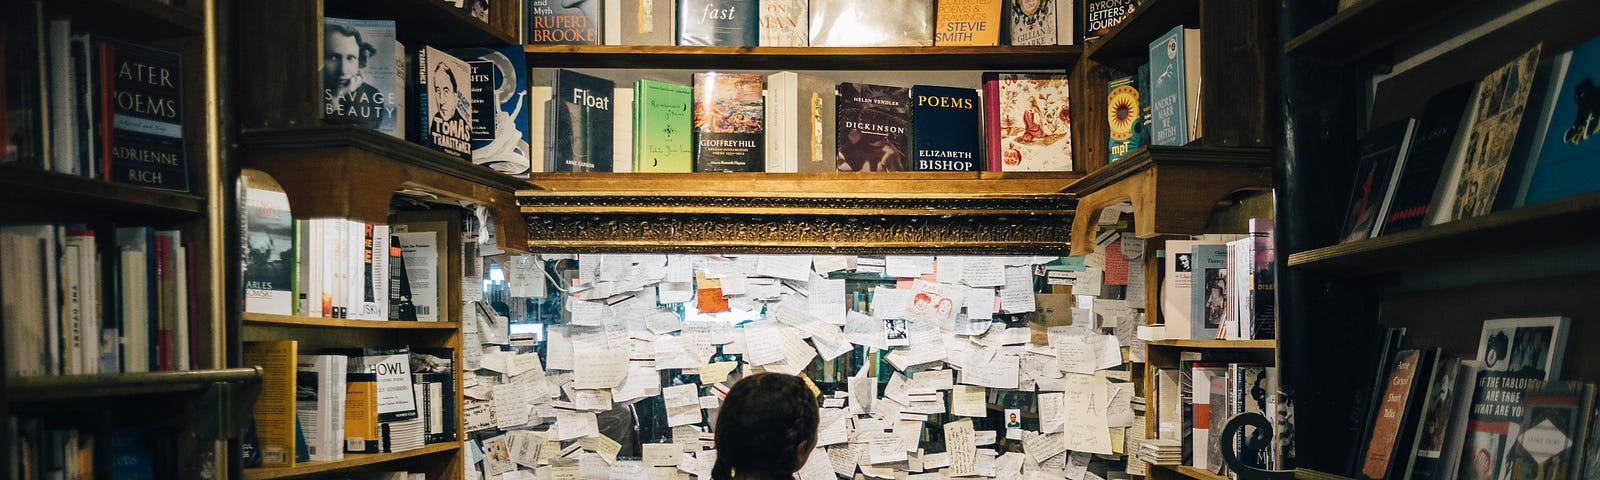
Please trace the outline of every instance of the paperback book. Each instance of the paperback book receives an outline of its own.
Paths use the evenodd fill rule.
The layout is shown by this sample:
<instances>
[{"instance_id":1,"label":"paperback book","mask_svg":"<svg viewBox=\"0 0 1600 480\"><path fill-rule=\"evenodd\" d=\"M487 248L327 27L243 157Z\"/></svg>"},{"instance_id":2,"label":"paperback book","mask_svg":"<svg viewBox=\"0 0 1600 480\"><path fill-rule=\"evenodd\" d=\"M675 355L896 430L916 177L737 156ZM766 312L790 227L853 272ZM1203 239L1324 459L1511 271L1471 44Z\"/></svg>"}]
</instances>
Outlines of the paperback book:
<instances>
[{"instance_id":1,"label":"paperback book","mask_svg":"<svg viewBox=\"0 0 1600 480\"><path fill-rule=\"evenodd\" d=\"M767 172L836 172L835 149L835 117L837 113L837 96L834 82L826 78L792 72L778 72L768 77L766 113Z\"/></svg>"},{"instance_id":2,"label":"paperback book","mask_svg":"<svg viewBox=\"0 0 1600 480\"><path fill-rule=\"evenodd\" d=\"M1534 141L1541 146L1535 153L1537 161L1533 168L1524 204L1534 204L1594 191L1599 188L1593 180L1600 171L1600 127L1600 112L1595 112L1593 100L1600 97L1600 89L1595 86L1600 77L1600 37L1586 41L1573 50L1565 63L1557 68L1561 73L1557 78L1556 102L1547 121L1549 125L1542 137Z\"/></svg>"},{"instance_id":3,"label":"paperback book","mask_svg":"<svg viewBox=\"0 0 1600 480\"><path fill-rule=\"evenodd\" d=\"M1140 0L1078 0L1084 2L1081 30L1086 41L1096 39L1106 34L1124 18L1132 12Z\"/></svg>"},{"instance_id":4,"label":"paperback book","mask_svg":"<svg viewBox=\"0 0 1600 480\"><path fill-rule=\"evenodd\" d=\"M677 24L677 44L687 46L760 46L761 20L758 0L679 0Z\"/></svg>"},{"instance_id":5,"label":"paperback book","mask_svg":"<svg viewBox=\"0 0 1600 480\"><path fill-rule=\"evenodd\" d=\"M759 0L759 37L758 42L760 46L776 46L803 47L809 45L809 0Z\"/></svg>"},{"instance_id":6,"label":"paperback book","mask_svg":"<svg viewBox=\"0 0 1600 480\"><path fill-rule=\"evenodd\" d=\"M1137 76L1129 76L1111 80L1107 86L1107 112L1109 136L1108 147L1108 162L1113 162L1122 158L1143 146L1143 137L1141 133L1142 110L1140 92L1136 85Z\"/></svg>"},{"instance_id":7,"label":"paperback book","mask_svg":"<svg viewBox=\"0 0 1600 480\"><path fill-rule=\"evenodd\" d=\"M1407 150L1416 122L1412 119L1404 119L1377 128L1367 133L1360 142L1353 184L1349 198L1346 218L1341 233L1342 242L1348 242L1374 236L1381 214L1385 196L1391 189L1398 164L1404 162L1402 156Z\"/></svg>"},{"instance_id":8,"label":"paperback book","mask_svg":"<svg viewBox=\"0 0 1600 480\"><path fill-rule=\"evenodd\" d=\"M1469 144L1460 167L1450 221L1482 215L1491 211L1502 180L1532 84L1532 80L1540 55L1540 46L1536 46L1487 76L1480 82L1475 96L1480 99L1473 125L1469 133Z\"/></svg>"},{"instance_id":9,"label":"paperback book","mask_svg":"<svg viewBox=\"0 0 1600 480\"><path fill-rule=\"evenodd\" d=\"M935 15L935 0L876 0L869 2L854 0L810 0L810 46L821 47L932 46L933 38Z\"/></svg>"},{"instance_id":10,"label":"paperback book","mask_svg":"<svg viewBox=\"0 0 1600 480\"><path fill-rule=\"evenodd\" d=\"M416 71L417 113L414 118L418 122L416 140L424 145L465 160L472 160L471 136L472 126L471 106L473 101L470 88L470 69L465 61L431 47L424 47L417 52Z\"/></svg>"},{"instance_id":11,"label":"paperback book","mask_svg":"<svg viewBox=\"0 0 1600 480\"><path fill-rule=\"evenodd\" d=\"M106 177L114 182L177 191L189 191L189 184L184 131L181 58L178 53L127 42L103 41L100 46L102 56L109 59L106 83L110 83L111 94L117 101L107 103L101 110L109 121L102 126L111 129L110 141L104 147ZM138 98L142 101L120 101L124 98Z\"/></svg>"},{"instance_id":12,"label":"paperback book","mask_svg":"<svg viewBox=\"0 0 1600 480\"><path fill-rule=\"evenodd\" d=\"M1559 378L1570 322L1565 316L1489 320L1484 322L1476 359L1481 366L1466 432L1466 447L1459 469L1468 472L1477 472L1479 477L1500 478L1515 441L1521 433L1520 422L1528 411L1527 393L1540 383Z\"/></svg>"},{"instance_id":13,"label":"paperback book","mask_svg":"<svg viewBox=\"0 0 1600 480\"><path fill-rule=\"evenodd\" d=\"M1037 73L984 73L985 122L988 171L1070 171L1073 167L1069 83L1066 75Z\"/></svg>"},{"instance_id":14,"label":"paperback book","mask_svg":"<svg viewBox=\"0 0 1600 480\"><path fill-rule=\"evenodd\" d=\"M763 77L759 74L736 74L708 72L693 74L694 101L693 116L695 155L695 171L720 171L745 172L762 171L765 161L764 144L765 110L763 96Z\"/></svg>"},{"instance_id":15,"label":"paperback book","mask_svg":"<svg viewBox=\"0 0 1600 480\"><path fill-rule=\"evenodd\" d=\"M876 171L907 171L910 150L911 106L910 88L846 82L838 85L837 146L837 170L853 172Z\"/></svg>"},{"instance_id":16,"label":"paperback book","mask_svg":"<svg viewBox=\"0 0 1600 480\"><path fill-rule=\"evenodd\" d=\"M1426 391L1426 385L1431 379L1432 368L1439 355L1437 348L1403 350L1397 353L1395 360L1384 382L1380 402L1371 414L1373 418L1363 450L1358 477L1364 479L1375 479L1398 478L1408 462L1399 457L1409 452L1401 449L1402 445L1409 446L1415 429L1417 407Z\"/></svg>"},{"instance_id":17,"label":"paperback book","mask_svg":"<svg viewBox=\"0 0 1600 480\"><path fill-rule=\"evenodd\" d=\"M548 162L553 172L612 172L615 84L610 80L563 69L556 73L550 123Z\"/></svg>"},{"instance_id":18,"label":"paperback book","mask_svg":"<svg viewBox=\"0 0 1600 480\"><path fill-rule=\"evenodd\" d=\"M1585 421L1593 413L1595 386L1579 381L1551 381L1530 389L1526 398L1527 410L1517 424L1520 432L1509 450L1502 478L1515 479L1544 479L1557 480L1574 478L1582 466L1579 462L1583 460L1579 453L1583 445Z\"/></svg>"},{"instance_id":19,"label":"paperback book","mask_svg":"<svg viewBox=\"0 0 1600 480\"><path fill-rule=\"evenodd\" d=\"M621 29L620 41L622 45L674 45L676 41L675 29L677 13L677 0L622 0Z\"/></svg>"},{"instance_id":20,"label":"paperback book","mask_svg":"<svg viewBox=\"0 0 1600 480\"><path fill-rule=\"evenodd\" d=\"M399 122L399 97L401 90L397 68L402 52L396 49L395 21L390 20L376 20L324 17L323 33L322 102L324 120L353 121L372 129L401 138L404 132Z\"/></svg>"},{"instance_id":21,"label":"paperback book","mask_svg":"<svg viewBox=\"0 0 1600 480\"><path fill-rule=\"evenodd\" d=\"M913 105L912 109L913 143L912 170L923 171L978 171L981 152L979 135L981 122L978 107L979 99L976 90L964 88L918 85L912 88Z\"/></svg>"},{"instance_id":22,"label":"paperback book","mask_svg":"<svg viewBox=\"0 0 1600 480\"><path fill-rule=\"evenodd\" d=\"M1058 4L1062 0L1006 0L1007 7L1006 16L1009 29L1008 34L1008 45L1057 45L1056 33Z\"/></svg>"},{"instance_id":23,"label":"paperback book","mask_svg":"<svg viewBox=\"0 0 1600 480\"><path fill-rule=\"evenodd\" d=\"M1379 234L1390 234L1417 228L1425 224L1428 212L1434 203L1436 187L1445 166L1458 144L1465 141L1456 135L1463 123L1474 85L1467 83L1441 92L1430 99L1417 123L1405 155L1406 160L1395 184L1387 215L1383 218Z\"/></svg>"},{"instance_id":24,"label":"paperback book","mask_svg":"<svg viewBox=\"0 0 1600 480\"><path fill-rule=\"evenodd\" d=\"M547 44L596 45L601 43L601 0L527 0L524 12L527 22L525 35L527 44Z\"/></svg>"},{"instance_id":25,"label":"paperback book","mask_svg":"<svg viewBox=\"0 0 1600 480\"><path fill-rule=\"evenodd\" d=\"M531 170L531 158L536 155L530 147L531 128L528 106L528 72L525 55L521 46L512 45L495 49L474 47L451 50L450 53L468 62L471 73L472 114L473 122L471 143L473 164L486 166L503 174L526 178Z\"/></svg>"},{"instance_id":26,"label":"paperback book","mask_svg":"<svg viewBox=\"0 0 1600 480\"><path fill-rule=\"evenodd\" d=\"M634 83L634 127L633 168L637 172L686 173L694 171L692 128L693 89L689 86L647 79L641 79Z\"/></svg>"},{"instance_id":27,"label":"paperback book","mask_svg":"<svg viewBox=\"0 0 1600 480\"><path fill-rule=\"evenodd\" d=\"M245 201L243 225L245 248L242 274L245 288L245 312L292 316L295 303L293 285L295 257L293 220L290 215L288 198L285 193L257 188L248 188L244 191Z\"/></svg>"},{"instance_id":28,"label":"paperback book","mask_svg":"<svg viewBox=\"0 0 1600 480\"><path fill-rule=\"evenodd\" d=\"M999 44L1002 18L1002 9L1006 0L944 0L937 2L936 25L934 46L994 46Z\"/></svg>"},{"instance_id":29,"label":"paperback book","mask_svg":"<svg viewBox=\"0 0 1600 480\"><path fill-rule=\"evenodd\" d=\"M1199 29L1186 29L1180 24L1151 43L1149 49L1151 84L1150 100L1153 116L1151 145L1181 146L1200 137L1199 132L1198 104L1200 77L1200 54Z\"/></svg>"}]
</instances>

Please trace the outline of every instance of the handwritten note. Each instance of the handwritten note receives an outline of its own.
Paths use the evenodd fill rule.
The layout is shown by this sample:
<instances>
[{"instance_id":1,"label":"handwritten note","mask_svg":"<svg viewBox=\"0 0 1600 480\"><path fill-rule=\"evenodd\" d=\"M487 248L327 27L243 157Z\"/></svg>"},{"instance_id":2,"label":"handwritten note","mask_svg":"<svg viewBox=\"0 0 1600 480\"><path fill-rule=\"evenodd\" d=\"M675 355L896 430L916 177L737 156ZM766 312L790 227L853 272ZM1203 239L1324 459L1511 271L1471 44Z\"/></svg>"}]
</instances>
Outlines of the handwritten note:
<instances>
[{"instance_id":1,"label":"handwritten note","mask_svg":"<svg viewBox=\"0 0 1600 480\"><path fill-rule=\"evenodd\" d=\"M1040 393L1037 399L1041 432L1046 433L1060 432L1064 426L1065 414L1064 393Z\"/></svg>"},{"instance_id":2,"label":"handwritten note","mask_svg":"<svg viewBox=\"0 0 1600 480\"><path fill-rule=\"evenodd\" d=\"M934 258L930 256L910 256L888 255L885 259L885 268L887 276L910 278L919 277L925 274L934 273Z\"/></svg>"},{"instance_id":3,"label":"handwritten note","mask_svg":"<svg viewBox=\"0 0 1600 480\"><path fill-rule=\"evenodd\" d=\"M1053 339L1056 344L1056 356L1059 369L1063 372L1082 374L1092 374L1099 368L1100 362L1099 356L1101 349L1097 335L1073 335Z\"/></svg>"},{"instance_id":4,"label":"handwritten note","mask_svg":"<svg viewBox=\"0 0 1600 480\"><path fill-rule=\"evenodd\" d=\"M1063 431L1065 435L1068 449L1077 452L1084 452L1111 455L1111 448L1107 415L1105 410L1106 400L1106 388L1103 380L1092 375L1073 374L1066 375L1065 406L1066 419Z\"/></svg>"},{"instance_id":5,"label":"handwritten note","mask_svg":"<svg viewBox=\"0 0 1600 480\"><path fill-rule=\"evenodd\" d=\"M847 321L843 330L846 337L850 343L880 350L888 350L886 326L882 320L858 312L852 311L847 314Z\"/></svg>"},{"instance_id":6,"label":"handwritten note","mask_svg":"<svg viewBox=\"0 0 1600 480\"><path fill-rule=\"evenodd\" d=\"M979 257L965 257L962 262L961 277L962 281L971 287L996 287L1004 285L1006 280L1003 257Z\"/></svg>"},{"instance_id":7,"label":"handwritten note","mask_svg":"<svg viewBox=\"0 0 1600 480\"><path fill-rule=\"evenodd\" d=\"M573 440L599 434L597 418L595 412L581 412L558 409L556 415L557 420L556 425L557 434L554 440L561 441Z\"/></svg>"},{"instance_id":8,"label":"handwritten note","mask_svg":"<svg viewBox=\"0 0 1600 480\"><path fill-rule=\"evenodd\" d=\"M812 255L760 255L757 262L755 271L757 275L800 281L807 281L811 276Z\"/></svg>"},{"instance_id":9,"label":"handwritten note","mask_svg":"<svg viewBox=\"0 0 1600 480\"><path fill-rule=\"evenodd\" d=\"M1132 383L1122 383L1106 382L1108 393L1107 419L1109 427L1127 427L1132 426L1134 419L1134 410L1130 407L1134 389Z\"/></svg>"},{"instance_id":10,"label":"handwritten note","mask_svg":"<svg viewBox=\"0 0 1600 480\"><path fill-rule=\"evenodd\" d=\"M628 374L629 360L631 352L626 350L602 350L597 352L586 353L584 360L575 364L574 376L577 389L608 389L619 386Z\"/></svg>"},{"instance_id":11,"label":"handwritten note","mask_svg":"<svg viewBox=\"0 0 1600 480\"><path fill-rule=\"evenodd\" d=\"M847 293L844 279L833 280L818 278L814 278L807 282L808 298L808 303L807 307L810 314L830 324L843 326L846 322L846 314L848 310L846 304Z\"/></svg>"},{"instance_id":12,"label":"handwritten note","mask_svg":"<svg viewBox=\"0 0 1600 480\"><path fill-rule=\"evenodd\" d=\"M783 340L775 322L755 322L745 326L746 351L743 359L751 364L757 366L769 364L784 360Z\"/></svg>"},{"instance_id":13,"label":"handwritten note","mask_svg":"<svg viewBox=\"0 0 1600 480\"><path fill-rule=\"evenodd\" d=\"M948 284L960 284L962 280L963 261L965 257L959 256L940 256L935 258L935 281Z\"/></svg>"},{"instance_id":14,"label":"handwritten note","mask_svg":"<svg viewBox=\"0 0 1600 480\"><path fill-rule=\"evenodd\" d=\"M951 400L951 414L956 416L975 417L987 417L986 397L987 389L981 386L957 385L952 389Z\"/></svg>"},{"instance_id":15,"label":"handwritten note","mask_svg":"<svg viewBox=\"0 0 1600 480\"><path fill-rule=\"evenodd\" d=\"M905 447L901 437L889 432L881 432L869 435L869 463L874 464L879 464L903 461L907 459Z\"/></svg>"},{"instance_id":16,"label":"handwritten note","mask_svg":"<svg viewBox=\"0 0 1600 480\"><path fill-rule=\"evenodd\" d=\"M1027 431L1023 436L1023 449L1036 459L1049 459L1067 450L1067 444L1062 433L1052 433L1040 434Z\"/></svg>"},{"instance_id":17,"label":"handwritten note","mask_svg":"<svg viewBox=\"0 0 1600 480\"><path fill-rule=\"evenodd\" d=\"M1014 389L1018 386L1020 359L1016 354L1005 353L996 355L991 361L964 369L961 375L961 383L995 388Z\"/></svg>"},{"instance_id":18,"label":"handwritten note","mask_svg":"<svg viewBox=\"0 0 1600 480\"><path fill-rule=\"evenodd\" d=\"M709 384L722 382L727 380L729 374L738 367L739 362L714 362L700 368L698 372L701 384Z\"/></svg>"},{"instance_id":19,"label":"handwritten note","mask_svg":"<svg viewBox=\"0 0 1600 480\"><path fill-rule=\"evenodd\" d=\"M943 426L946 450L949 458L949 469L948 474L953 477L977 475L976 443L971 419L963 419L947 423Z\"/></svg>"},{"instance_id":20,"label":"handwritten note","mask_svg":"<svg viewBox=\"0 0 1600 480\"><path fill-rule=\"evenodd\" d=\"M509 384L495 385L493 389L495 417L497 426L502 429L508 429L525 425L530 421L529 410L530 396L526 386L513 383Z\"/></svg>"}]
</instances>

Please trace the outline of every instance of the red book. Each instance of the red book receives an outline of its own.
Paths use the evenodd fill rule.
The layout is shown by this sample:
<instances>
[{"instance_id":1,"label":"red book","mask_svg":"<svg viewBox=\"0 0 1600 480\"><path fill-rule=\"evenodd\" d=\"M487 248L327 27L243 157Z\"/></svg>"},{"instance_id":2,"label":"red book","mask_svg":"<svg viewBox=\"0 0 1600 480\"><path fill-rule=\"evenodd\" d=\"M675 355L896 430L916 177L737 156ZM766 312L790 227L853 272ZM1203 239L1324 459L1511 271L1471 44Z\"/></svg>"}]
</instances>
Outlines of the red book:
<instances>
[{"instance_id":1,"label":"red book","mask_svg":"<svg viewBox=\"0 0 1600 480\"><path fill-rule=\"evenodd\" d=\"M155 321L155 351L157 362L156 371L173 371L173 364L171 316L169 310L167 290L174 280L172 256L173 248L172 242L173 238L164 232L157 232L155 237L154 262L156 275L157 305Z\"/></svg>"},{"instance_id":2,"label":"red book","mask_svg":"<svg viewBox=\"0 0 1600 480\"><path fill-rule=\"evenodd\" d=\"M104 40L95 40L95 64L97 69L95 82L98 87L98 99L95 111L98 115L98 132L90 132L98 135L97 144L99 151L91 154L98 154L101 165L102 180L111 181L112 176L113 144L113 116L115 96L115 44Z\"/></svg>"}]
</instances>

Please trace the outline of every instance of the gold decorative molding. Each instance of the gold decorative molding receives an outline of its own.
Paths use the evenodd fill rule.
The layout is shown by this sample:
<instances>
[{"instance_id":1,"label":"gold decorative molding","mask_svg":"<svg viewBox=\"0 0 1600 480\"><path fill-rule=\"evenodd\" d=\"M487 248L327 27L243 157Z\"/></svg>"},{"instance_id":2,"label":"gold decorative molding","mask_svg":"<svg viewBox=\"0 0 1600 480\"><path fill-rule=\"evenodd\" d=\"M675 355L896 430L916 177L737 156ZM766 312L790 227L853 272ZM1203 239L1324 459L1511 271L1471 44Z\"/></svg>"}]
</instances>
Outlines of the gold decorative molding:
<instances>
[{"instance_id":1,"label":"gold decorative molding","mask_svg":"<svg viewBox=\"0 0 1600 480\"><path fill-rule=\"evenodd\" d=\"M1063 174L1045 177L983 178L975 174L911 174L876 177L851 174L687 175L590 174L588 185L570 176L530 180L539 189L519 190L516 198L526 222L530 252L617 252L886 253L1053 254L1068 251L1074 196L1058 192L1077 177ZM896 183L890 190L874 188L873 181ZM791 175L813 178L814 182L801 182ZM630 186L619 179L635 180ZM809 184L811 191L796 187ZM1019 180L1028 185L1007 184Z\"/></svg>"}]
</instances>

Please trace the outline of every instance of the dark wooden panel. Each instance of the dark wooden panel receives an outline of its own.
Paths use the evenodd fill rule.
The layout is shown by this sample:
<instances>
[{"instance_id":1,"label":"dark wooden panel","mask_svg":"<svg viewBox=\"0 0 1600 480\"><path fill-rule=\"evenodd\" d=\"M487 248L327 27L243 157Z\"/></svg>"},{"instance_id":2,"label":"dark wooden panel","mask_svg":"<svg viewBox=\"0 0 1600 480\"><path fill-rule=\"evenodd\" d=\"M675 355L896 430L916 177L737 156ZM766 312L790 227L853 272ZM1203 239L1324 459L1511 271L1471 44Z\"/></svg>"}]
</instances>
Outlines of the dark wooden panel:
<instances>
[{"instance_id":1,"label":"dark wooden panel","mask_svg":"<svg viewBox=\"0 0 1600 480\"><path fill-rule=\"evenodd\" d=\"M1397 42L1447 16L1458 15L1462 9L1471 7L1478 0L1362 0L1355 3L1291 39L1284 46L1284 53L1315 55L1333 59L1343 64L1372 60Z\"/></svg>"},{"instance_id":2,"label":"dark wooden panel","mask_svg":"<svg viewBox=\"0 0 1600 480\"><path fill-rule=\"evenodd\" d=\"M186 215L202 213L205 199L193 194L157 190L63 174L5 166L0 168L0 198L6 198L8 209L38 209L63 218L70 217L71 212L96 212L104 214L163 215ZM8 216L26 212L8 212Z\"/></svg>"},{"instance_id":3,"label":"dark wooden panel","mask_svg":"<svg viewBox=\"0 0 1600 480\"><path fill-rule=\"evenodd\" d=\"M82 30L112 35L132 40L145 40L197 36L203 32L203 20L195 12L149 0L47 0L41 3L45 6L46 19L56 16L70 16L74 30ZM7 10L16 11L11 5L6 5Z\"/></svg>"},{"instance_id":4,"label":"dark wooden panel","mask_svg":"<svg viewBox=\"0 0 1600 480\"><path fill-rule=\"evenodd\" d=\"M1277 112L1273 90L1267 80L1272 65L1266 45L1272 43L1274 22L1270 3L1257 0L1203 0L1205 7L1201 9L1201 76L1200 94L1201 144L1214 147L1269 146L1275 143L1269 138L1276 133L1271 120Z\"/></svg>"},{"instance_id":5,"label":"dark wooden panel","mask_svg":"<svg viewBox=\"0 0 1600 480\"><path fill-rule=\"evenodd\" d=\"M1088 44L1087 56L1099 62L1113 64L1126 71L1135 68L1148 60L1148 47L1150 42L1179 24L1194 27L1200 26L1200 0L1148 0L1136 11L1112 28L1109 33ZM1260 45L1245 45L1241 48L1260 49Z\"/></svg>"},{"instance_id":6,"label":"dark wooden panel","mask_svg":"<svg viewBox=\"0 0 1600 480\"><path fill-rule=\"evenodd\" d=\"M473 17L464 10L438 0L386 0L379 2L368 0L325 0L325 13L330 16L354 18L382 18L395 20L398 39L409 48L417 48L427 44L439 48L471 46L515 44L519 42L513 31L503 32Z\"/></svg>"},{"instance_id":7,"label":"dark wooden panel","mask_svg":"<svg viewBox=\"0 0 1600 480\"><path fill-rule=\"evenodd\" d=\"M593 68L806 70L1047 70L1070 71L1082 52L1079 46L918 47L715 47L681 46L526 45L525 49L530 67Z\"/></svg>"},{"instance_id":8,"label":"dark wooden panel","mask_svg":"<svg viewBox=\"0 0 1600 480\"><path fill-rule=\"evenodd\" d=\"M1092 59L1085 59L1074 68L1070 79L1072 91L1071 113L1073 122L1073 171L1094 172L1106 166L1108 157L1108 147L1109 129L1106 96L1108 79L1126 75Z\"/></svg>"},{"instance_id":9,"label":"dark wooden panel","mask_svg":"<svg viewBox=\"0 0 1600 480\"><path fill-rule=\"evenodd\" d=\"M491 10L490 22L493 28L506 34L509 38L516 39L515 44L523 43L521 38L522 24L521 16L523 0L490 0Z\"/></svg>"},{"instance_id":10,"label":"dark wooden panel","mask_svg":"<svg viewBox=\"0 0 1600 480\"><path fill-rule=\"evenodd\" d=\"M320 124L320 76L322 41L322 14L319 0L280 0L268 2L248 1L238 3L237 36L239 43L237 114L240 127L245 129L302 127Z\"/></svg>"}]
</instances>

